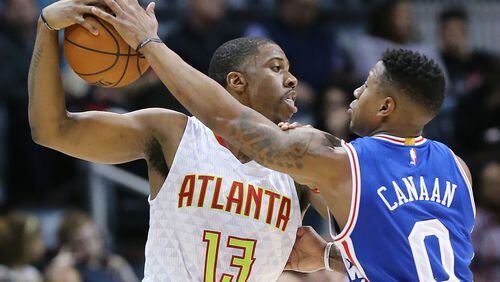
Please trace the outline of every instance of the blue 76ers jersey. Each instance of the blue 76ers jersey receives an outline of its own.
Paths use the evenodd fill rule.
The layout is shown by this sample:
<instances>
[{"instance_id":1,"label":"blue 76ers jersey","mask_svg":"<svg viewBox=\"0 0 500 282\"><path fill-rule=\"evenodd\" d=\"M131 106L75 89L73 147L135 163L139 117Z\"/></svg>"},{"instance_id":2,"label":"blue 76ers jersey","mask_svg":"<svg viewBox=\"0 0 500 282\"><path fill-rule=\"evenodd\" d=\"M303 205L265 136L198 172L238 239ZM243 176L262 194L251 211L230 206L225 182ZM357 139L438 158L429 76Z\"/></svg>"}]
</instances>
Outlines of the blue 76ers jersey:
<instances>
[{"instance_id":1,"label":"blue 76ers jersey","mask_svg":"<svg viewBox=\"0 0 500 282\"><path fill-rule=\"evenodd\" d=\"M373 137L359 138L352 143L342 143L349 156L353 180L353 193L349 218L342 232L333 238L342 255L350 281L472 281L473 277L469 267L474 254L470 234L473 228L475 215L475 208L471 186L458 159L450 149L441 143L423 138L400 138L387 135L377 135Z\"/></svg>"}]
</instances>

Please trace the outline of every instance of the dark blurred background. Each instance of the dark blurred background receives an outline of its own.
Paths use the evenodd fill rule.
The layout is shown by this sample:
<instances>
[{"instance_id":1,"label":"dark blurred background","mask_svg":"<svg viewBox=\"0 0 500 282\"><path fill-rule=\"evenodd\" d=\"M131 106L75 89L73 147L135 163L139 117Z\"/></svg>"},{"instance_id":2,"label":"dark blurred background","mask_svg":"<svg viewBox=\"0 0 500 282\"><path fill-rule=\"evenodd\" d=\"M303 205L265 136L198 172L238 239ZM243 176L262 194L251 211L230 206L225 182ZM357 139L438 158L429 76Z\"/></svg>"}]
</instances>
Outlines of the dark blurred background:
<instances>
[{"instance_id":1,"label":"dark blurred background","mask_svg":"<svg viewBox=\"0 0 500 282\"><path fill-rule=\"evenodd\" d=\"M283 48L291 64L291 70L300 81L298 104L300 110L293 119L320 128L346 140L355 138L348 130L348 116L346 112L354 89L363 83L369 70L387 47L401 47L420 51L439 62L447 74L447 97L437 118L425 128L424 135L447 144L468 163L473 175L474 191L478 210L473 238L476 251L472 267L477 281L500 281L500 61L500 1L489 0L407 1L329 0L156 0L160 35L167 45L198 70L206 73L211 56L218 46L231 39L243 36L257 36L271 38ZM27 76L34 41L35 23L41 8L55 1L49 0L0 0L0 281L136 281L142 277L145 245L149 216L145 162L139 161L114 167L89 164L37 145L31 139L27 116ZM126 112L147 107L163 107L185 112L151 71L131 86L121 89L107 89L91 87L78 78L63 61L63 78L70 111L99 110ZM283 274L282 281L345 281L341 274L320 272L312 275ZM312 225L326 236L326 226L312 210L306 216L304 225Z\"/></svg>"}]
</instances>

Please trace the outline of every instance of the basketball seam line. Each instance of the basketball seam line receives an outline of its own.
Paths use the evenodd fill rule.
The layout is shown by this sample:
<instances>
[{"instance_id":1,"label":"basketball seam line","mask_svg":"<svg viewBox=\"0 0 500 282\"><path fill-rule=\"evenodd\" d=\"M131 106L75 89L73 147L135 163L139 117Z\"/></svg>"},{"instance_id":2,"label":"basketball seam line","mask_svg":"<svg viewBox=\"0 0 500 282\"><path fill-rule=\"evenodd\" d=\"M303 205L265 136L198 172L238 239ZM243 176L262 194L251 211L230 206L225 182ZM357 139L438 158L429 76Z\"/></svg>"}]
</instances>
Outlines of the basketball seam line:
<instances>
[{"instance_id":1,"label":"basketball seam line","mask_svg":"<svg viewBox=\"0 0 500 282\"><path fill-rule=\"evenodd\" d=\"M122 74L120 78L113 86L114 87L116 87L122 80L126 73L128 67L129 59L130 61L130 56L127 56L126 63L125 62L125 67ZM131 48L129 45L128 49L128 53L130 54Z\"/></svg>"},{"instance_id":2,"label":"basketball seam line","mask_svg":"<svg viewBox=\"0 0 500 282\"><path fill-rule=\"evenodd\" d=\"M105 72L113 68L118 62L120 55L121 55L120 50L120 46L118 42L118 41L110 30L104 25L100 19L96 18L95 17L96 20L112 38L118 51L117 53L114 53L97 50L84 46L72 41L65 36L65 40L71 44L83 49L96 52L96 53L100 53L107 54L115 56L115 60L112 64L112 65L105 69L94 73L84 73L76 72L75 70L75 73L81 76L90 76L100 74ZM123 54L123 56L130 55L130 50L129 50L128 54Z\"/></svg>"},{"instance_id":3,"label":"basketball seam line","mask_svg":"<svg viewBox=\"0 0 500 282\"><path fill-rule=\"evenodd\" d=\"M133 54L110 52L93 49L85 46L83 46L65 37L65 40L74 45L80 48L98 53L109 55L118 56L127 56L132 57L137 56L137 54Z\"/></svg>"}]
</instances>

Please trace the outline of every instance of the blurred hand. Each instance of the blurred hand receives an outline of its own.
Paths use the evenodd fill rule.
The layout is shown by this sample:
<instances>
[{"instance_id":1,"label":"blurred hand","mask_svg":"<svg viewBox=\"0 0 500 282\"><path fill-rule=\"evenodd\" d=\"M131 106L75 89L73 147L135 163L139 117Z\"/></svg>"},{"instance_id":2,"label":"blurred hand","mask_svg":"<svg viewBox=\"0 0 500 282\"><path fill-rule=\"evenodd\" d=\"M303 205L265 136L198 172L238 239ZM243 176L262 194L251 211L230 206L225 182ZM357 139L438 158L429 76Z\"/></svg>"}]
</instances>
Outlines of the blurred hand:
<instances>
[{"instance_id":1,"label":"blurred hand","mask_svg":"<svg viewBox=\"0 0 500 282\"><path fill-rule=\"evenodd\" d=\"M293 129L300 127L312 128L312 126L310 125L303 125L297 122L290 123L286 122L281 122L277 125L282 129L280 130L285 131Z\"/></svg>"},{"instance_id":2,"label":"blurred hand","mask_svg":"<svg viewBox=\"0 0 500 282\"><path fill-rule=\"evenodd\" d=\"M311 272L323 269L324 265L323 255L327 242L320 237L318 233L315 232L313 228L309 226L301 227L297 230L296 241L285 268L287 270L292 270L302 272Z\"/></svg>"},{"instance_id":3,"label":"blurred hand","mask_svg":"<svg viewBox=\"0 0 500 282\"><path fill-rule=\"evenodd\" d=\"M104 0L62 0L54 3L46 7L42 11L43 15L48 24L53 28L58 29L62 29L75 24L80 24L91 33L98 36L98 29L92 25L85 20L84 15L87 14L91 14L91 4L101 3Z\"/></svg>"},{"instance_id":4,"label":"blurred hand","mask_svg":"<svg viewBox=\"0 0 500 282\"><path fill-rule=\"evenodd\" d=\"M115 14L113 15L100 8L95 7L91 9L92 13L96 16L110 23L118 32L122 37L131 47L135 48L147 38L158 38L157 32L158 30L158 23L154 13L155 3L151 1L145 10L140 6L137 0L102 0L106 5Z\"/></svg>"},{"instance_id":5,"label":"blurred hand","mask_svg":"<svg viewBox=\"0 0 500 282\"><path fill-rule=\"evenodd\" d=\"M62 247L56 256L52 261L51 265L58 267L65 267L74 266L77 262L72 252L70 251L66 248Z\"/></svg>"}]
</instances>

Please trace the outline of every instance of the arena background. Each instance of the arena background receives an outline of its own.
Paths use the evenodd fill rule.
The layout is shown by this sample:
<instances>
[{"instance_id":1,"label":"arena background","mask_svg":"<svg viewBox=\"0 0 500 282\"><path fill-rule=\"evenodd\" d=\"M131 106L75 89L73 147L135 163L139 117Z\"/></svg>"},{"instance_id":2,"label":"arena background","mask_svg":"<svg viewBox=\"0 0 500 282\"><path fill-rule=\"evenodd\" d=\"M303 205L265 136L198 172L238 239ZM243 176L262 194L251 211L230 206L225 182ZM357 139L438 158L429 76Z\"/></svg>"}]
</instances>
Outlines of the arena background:
<instances>
[{"instance_id":1,"label":"arena background","mask_svg":"<svg viewBox=\"0 0 500 282\"><path fill-rule=\"evenodd\" d=\"M354 89L364 81L369 70L385 47L403 47L421 51L438 61L447 72L448 84L447 97L439 116L426 129L423 135L446 143L467 162L472 172L478 213L474 234L475 256L472 267L477 281L500 281L500 65L498 57L500 50L500 1L401 1L315 0L156 0L160 35L167 45L200 71L206 72L211 54L223 42L239 36L264 36L275 40L285 51L291 63L292 72L300 79L297 121L313 125L347 140L356 138L347 132L348 117L346 111ZM90 232L86 238L80 224L96 225L105 243L104 253L121 255L115 267L123 272L123 281L133 281L142 278L145 244L148 225L148 189L145 162L140 161L118 166L95 165L80 161L34 144L31 139L27 116L27 75L34 41L35 23L41 8L54 1L48 0L0 0L0 266L0 278L14 268L27 270L29 277L39 277L36 270L51 281L78 281L78 276L53 277L47 267L59 252L65 236L81 236L78 247L82 252L90 250L99 234ZM125 112L148 107L163 107L185 112L151 71L131 87L116 90L90 87L77 78L63 62L63 75L68 106L71 111L102 110ZM285 274L281 281L345 281L343 274L320 272L312 275ZM327 238L326 226L313 211L306 214L305 225L312 225ZM96 271L87 273L97 281L108 281L105 266L98 266ZM64 219L66 229L59 230ZM126 272L131 266L135 274Z\"/></svg>"}]
</instances>

